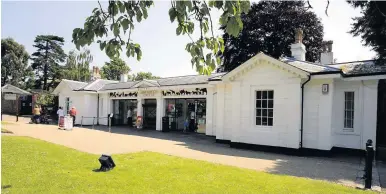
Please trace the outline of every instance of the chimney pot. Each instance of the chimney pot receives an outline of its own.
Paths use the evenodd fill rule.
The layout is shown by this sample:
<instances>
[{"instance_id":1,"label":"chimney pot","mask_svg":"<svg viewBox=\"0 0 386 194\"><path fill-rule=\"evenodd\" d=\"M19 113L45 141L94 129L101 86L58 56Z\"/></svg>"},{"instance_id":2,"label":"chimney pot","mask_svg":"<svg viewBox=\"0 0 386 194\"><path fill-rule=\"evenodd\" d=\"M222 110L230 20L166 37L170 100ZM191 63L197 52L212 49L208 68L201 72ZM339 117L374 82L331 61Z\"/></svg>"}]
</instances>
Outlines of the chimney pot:
<instances>
[{"instance_id":1,"label":"chimney pot","mask_svg":"<svg viewBox=\"0 0 386 194\"><path fill-rule=\"evenodd\" d=\"M303 38L303 33L302 29L298 28L295 31L295 43L291 45L291 53L294 58L301 61L305 61L306 48L302 42Z\"/></svg>"}]
</instances>

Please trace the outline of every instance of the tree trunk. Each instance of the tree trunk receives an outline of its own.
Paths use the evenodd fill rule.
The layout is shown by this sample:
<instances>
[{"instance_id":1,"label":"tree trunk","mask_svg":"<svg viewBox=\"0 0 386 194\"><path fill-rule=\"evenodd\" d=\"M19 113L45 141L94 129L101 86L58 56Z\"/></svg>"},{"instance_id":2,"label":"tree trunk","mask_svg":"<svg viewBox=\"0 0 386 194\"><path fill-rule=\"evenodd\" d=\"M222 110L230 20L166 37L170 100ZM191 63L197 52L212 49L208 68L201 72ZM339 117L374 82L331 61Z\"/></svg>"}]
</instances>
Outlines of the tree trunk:
<instances>
[{"instance_id":1,"label":"tree trunk","mask_svg":"<svg viewBox=\"0 0 386 194\"><path fill-rule=\"evenodd\" d=\"M47 76L48 72L48 41L46 41L46 45L45 58L44 72L43 77L44 82L43 85L43 90L48 90L47 86L48 74Z\"/></svg>"}]
</instances>

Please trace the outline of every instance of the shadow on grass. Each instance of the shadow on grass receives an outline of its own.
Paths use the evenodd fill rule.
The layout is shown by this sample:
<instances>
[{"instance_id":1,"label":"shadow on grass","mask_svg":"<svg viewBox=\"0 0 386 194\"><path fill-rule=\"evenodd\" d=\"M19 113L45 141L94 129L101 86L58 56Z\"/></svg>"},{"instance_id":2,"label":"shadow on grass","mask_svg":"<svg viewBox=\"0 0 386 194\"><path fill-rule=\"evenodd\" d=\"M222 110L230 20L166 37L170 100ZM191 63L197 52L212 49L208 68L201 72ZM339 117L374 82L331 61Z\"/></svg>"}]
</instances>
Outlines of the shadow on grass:
<instances>
[{"instance_id":1,"label":"shadow on grass","mask_svg":"<svg viewBox=\"0 0 386 194\"><path fill-rule=\"evenodd\" d=\"M13 187L10 185L3 185L2 184L1 189L7 189Z\"/></svg>"}]
</instances>

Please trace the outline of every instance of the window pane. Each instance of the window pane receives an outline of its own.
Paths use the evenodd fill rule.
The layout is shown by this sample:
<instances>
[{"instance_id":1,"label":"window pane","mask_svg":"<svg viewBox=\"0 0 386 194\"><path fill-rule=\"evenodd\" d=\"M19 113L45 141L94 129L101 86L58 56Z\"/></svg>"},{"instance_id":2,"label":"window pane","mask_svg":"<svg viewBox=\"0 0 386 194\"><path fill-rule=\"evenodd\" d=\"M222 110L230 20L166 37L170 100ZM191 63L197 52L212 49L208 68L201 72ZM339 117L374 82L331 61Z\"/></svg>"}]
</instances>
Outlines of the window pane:
<instances>
[{"instance_id":1,"label":"window pane","mask_svg":"<svg viewBox=\"0 0 386 194\"><path fill-rule=\"evenodd\" d=\"M268 117L262 117L262 125L267 126L268 125L267 118Z\"/></svg>"},{"instance_id":2,"label":"window pane","mask_svg":"<svg viewBox=\"0 0 386 194\"><path fill-rule=\"evenodd\" d=\"M256 99L261 99L261 94L262 96L261 91L257 91L256 94Z\"/></svg>"},{"instance_id":3,"label":"window pane","mask_svg":"<svg viewBox=\"0 0 386 194\"><path fill-rule=\"evenodd\" d=\"M261 108L261 100L256 100L256 108Z\"/></svg>"},{"instance_id":4,"label":"window pane","mask_svg":"<svg viewBox=\"0 0 386 194\"><path fill-rule=\"evenodd\" d=\"M256 112L256 116L261 116L261 109L257 109Z\"/></svg>"},{"instance_id":5,"label":"window pane","mask_svg":"<svg viewBox=\"0 0 386 194\"><path fill-rule=\"evenodd\" d=\"M267 108L267 100L262 100L262 108Z\"/></svg>"},{"instance_id":6,"label":"window pane","mask_svg":"<svg viewBox=\"0 0 386 194\"><path fill-rule=\"evenodd\" d=\"M256 125L261 125L261 117L256 117Z\"/></svg>"},{"instance_id":7,"label":"window pane","mask_svg":"<svg viewBox=\"0 0 386 194\"><path fill-rule=\"evenodd\" d=\"M269 99L273 99L274 93L273 95L273 91L268 91L268 97Z\"/></svg>"},{"instance_id":8,"label":"window pane","mask_svg":"<svg viewBox=\"0 0 386 194\"><path fill-rule=\"evenodd\" d=\"M268 109L268 115L269 117L273 117L273 109Z\"/></svg>"},{"instance_id":9,"label":"window pane","mask_svg":"<svg viewBox=\"0 0 386 194\"><path fill-rule=\"evenodd\" d=\"M273 108L273 100L268 100L268 108Z\"/></svg>"},{"instance_id":10,"label":"window pane","mask_svg":"<svg viewBox=\"0 0 386 194\"><path fill-rule=\"evenodd\" d=\"M263 109L262 111L262 115L263 117L267 117L267 109Z\"/></svg>"},{"instance_id":11,"label":"window pane","mask_svg":"<svg viewBox=\"0 0 386 194\"><path fill-rule=\"evenodd\" d=\"M267 99L267 94L268 92L267 91L263 91L263 99Z\"/></svg>"},{"instance_id":12,"label":"window pane","mask_svg":"<svg viewBox=\"0 0 386 194\"><path fill-rule=\"evenodd\" d=\"M268 118L268 126L273 126L273 118Z\"/></svg>"}]
</instances>

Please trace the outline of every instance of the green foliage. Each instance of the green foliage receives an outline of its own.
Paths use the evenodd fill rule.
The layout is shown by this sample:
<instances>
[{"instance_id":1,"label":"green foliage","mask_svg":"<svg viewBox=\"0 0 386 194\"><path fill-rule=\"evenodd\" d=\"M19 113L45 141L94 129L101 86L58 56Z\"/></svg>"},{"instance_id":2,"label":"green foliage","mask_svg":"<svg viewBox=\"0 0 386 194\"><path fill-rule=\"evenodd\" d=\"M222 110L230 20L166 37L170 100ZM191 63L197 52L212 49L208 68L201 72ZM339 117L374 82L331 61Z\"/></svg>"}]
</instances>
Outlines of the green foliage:
<instances>
[{"instance_id":1,"label":"green foliage","mask_svg":"<svg viewBox=\"0 0 386 194\"><path fill-rule=\"evenodd\" d=\"M90 65L93 61L93 57L88 49L85 50L79 53L76 53L76 51L70 51L68 57L67 56L67 61L64 67L64 69L63 78L73 80L86 82L90 81L91 76L90 69Z\"/></svg>"},{"instance_id":2,"label":"green foliage","mask_svg":"<svg viewBox=\"0 0 386 194\"><path fill-rule=\"evenodd\" d=\"M263 52L275 58L279 58L282 56L291 56L290 45L295 42L294 33L296 28L301 28L304 33L303 44L307 47L306 61L317 61L322 50L323 34L323 26L319 18L312 11L308 11L303 1L261 1L252 5L250 11L246 14L242 14L241 21L245 26L237 38L227 32L229 26L222 26L221 29L224 30L225 52L219 55L224 59L221 70L230 71L237 67L258 53ZM236 20L231 22L237 22Z\"/></svg>"},{"instance_id":3,"label":"green foliage","mask_svg":"<svg viewBox=\"0 0 386 194\"><path fill-rule=\"evenodd\" d=\"M192 0L181 1L171 0L171 7L169 11L170 22L177 22L176 35L188 35L192 41L185 47L192 57L191 62L193 67L201 74L210 74L217 66L221 64L221 58L215 56L224 51L224 42L221 37L215 37L213 31L213 22L210 13L212 9L217 9L223 12L219 20L221 25L226 26L226 32L237 38L243 28L243 24L241 18L241 14L249 12L250 2L241 0L229 1L215 1L211 0L207 3L206 1L190 1ZM106 54L111 58L119 57L123 46L126 46L126 57L135 57L138 61L142 58L142 53L140 45L133 42L130 38L130 36L135 24L140 22L148 17L148 10L154 1L109 1L107 10L100 5L94 9L91 16L87 18L84 24L84 28L76 28L73 32L73 41L78 49L95 41L100 44L101 50L105 50ZM194 41L191 37L195 29L199 29L200 34L200 38ZM122 30L124 34L129 31L129 37L126 41L121 38ZM110 39L106 35L111 31L115 37ZM194 20L199 23L199 28L195 28ZM136 21L132 18L136 17Z\"/></svg>"},{"instance_id":4,"label":"green foliage","mask_svg":"<svg viewBox=\"0 0 386 194\"><path fill-rule=\"evenodd\" d=\"M17 42L11 38L1 39L1 74L2 78L1 82L2 86L6 84L11 84L15 86L27 89L25 84L33 75L32 68L28 64L29 55L25 49L25 47Z\"/></svg>"},{"instance_id":5,"label":"green foliage","mask_svg":"<svg viewBox=\"0 0 386 194\"><path fill-rule=\"evenodd\" d=\"M40 105L53 105L54 103L55 96L51 94L41 93L37 95L36 103Z\"/></svg>"},{"instance_id":6,"label":"green foliage","mask_svg":"<svg viewBox=\"0 0 386 194\"><path fill-rule=\"evenodd\" d=\"M127 74L131 71L130 67L126 64L126 62L119 58L113 58L110 62L106 62L105 65L102 66L101 71L101 77L105 79L112 80L119 80L121 74Z\"/></svg>"},{"instance_id":7,"label":"green foliage","mask_svg":"<svg viewBox=\"0 0 386 194\"><path fill-rule=\"evenodd\" d=\"M132 80L135 81L140 81L145 79L150 80L158 79L160 78L159 76L155 76L150 72L138 72L137 74L133 74L133 76Z\"/></svg>"},{"instance_id":8,"label":"green foliage","mask_svg":"<svg viewBox=\"0 0 386 194\"><path fill-rule=\"evenodd\" d=\"M63 74L62 67L58 64L65 61L66 55L63 50L62 47L64 43L64 38L53 35L39 35L34 39L35 44L33 46L38 50L32 54L32 61L33 59L32 67L35 71L37 78L36 83L37 81L38 86L42 86L42 90L48 90L55 87L58 83L58 81L62 78Z\"/></svg>"},{"instance_id":9,"label":"green foliage","mask_svg":"<svg viewBox=\"0 0 386 194\"><path fill-rule=\"evenodd\" d=\"M360 8L363 15L359 17L353 18L352 28L350 32L352 34L355 36L360 36L364 42L364 45L371 46L373 50L377 53L377 58L381 64L385 64L386 60L386 2L382 1L348 1L353 7Z\"/></svg>"},{"instance_id":10,"label":"green foliage","mask_svg":"<svg viewBox=\"0 0 386 194\"><path fill-rule=\"evenodd\" d=\"M169 194L180 193L239 193L280 194L287 193L328 194L332 193L347 194L374 193L370 190L364 190L346 187L342 185L325 181L315 180L284 175L279 175L212 163L151 152L141 152L125 154L114 154L113 158L117 165L113 170L104 173L91 171L100 167L98 160L99 155L90 154L49 142L27 137L15 136L2 136L1 140L2 148L2 165L1 178L2 192L19 194L34 193L66 193L70 194L77 193L112 193L116 194L129 193L165 193ZM274 169L277 173L282 168L279 163ZM9 129L13 129L10 124Z\"/></svg>"}]
</instances>

